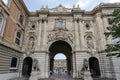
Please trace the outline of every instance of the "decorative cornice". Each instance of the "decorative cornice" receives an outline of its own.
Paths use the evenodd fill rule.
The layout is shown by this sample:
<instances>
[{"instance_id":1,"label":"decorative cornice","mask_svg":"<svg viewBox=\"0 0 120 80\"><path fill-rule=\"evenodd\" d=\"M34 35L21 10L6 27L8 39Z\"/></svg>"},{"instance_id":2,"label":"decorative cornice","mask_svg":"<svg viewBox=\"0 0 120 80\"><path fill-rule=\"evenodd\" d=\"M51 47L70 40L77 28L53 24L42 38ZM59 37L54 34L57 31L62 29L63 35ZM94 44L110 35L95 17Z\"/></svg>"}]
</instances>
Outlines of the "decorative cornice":
<instances>
[{"instance_id":1,"label":"decorative cornice","mask_svg":"<svg viewBox=\"0 0 120 80\"><path fill-rule=\"evenodd\" d=\"M21 6L19 7L22 7L28 16L29 12L24 2L22 1L24 0L15 0L13 1L18 1Z\"/></svg>"},{"instance_id":2,"label":"decorative cornice","mask_svg":"<svg viewBox=\"0 0 120 80\"><path fill-rule=\"evenodd\" d=\"M15 51L23 54L23 52L24 51L20 50L14 48L10 45L6 43L2 42L0 42L0 46L6 47Z\"/></svg>"}]
</instances>

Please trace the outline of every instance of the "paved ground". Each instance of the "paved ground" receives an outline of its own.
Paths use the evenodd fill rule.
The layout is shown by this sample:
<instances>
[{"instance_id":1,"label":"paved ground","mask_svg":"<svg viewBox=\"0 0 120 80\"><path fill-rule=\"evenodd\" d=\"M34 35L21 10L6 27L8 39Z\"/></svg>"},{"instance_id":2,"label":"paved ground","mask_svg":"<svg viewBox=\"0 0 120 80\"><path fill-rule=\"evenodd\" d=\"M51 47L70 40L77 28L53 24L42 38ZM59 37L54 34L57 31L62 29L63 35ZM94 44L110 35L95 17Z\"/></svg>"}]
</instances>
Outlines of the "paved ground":
<instances>
[{"instance_id":1,"label":"paved ground","mask_svg":"<svg viewBox=\"0 0 120 80\"><path fill-rule=\"evenodd\" d=\"M56 74L58 73L54 73L48 80L73 80L71 76L66 73L62 73Z\"/></svg>"}]
</instances>

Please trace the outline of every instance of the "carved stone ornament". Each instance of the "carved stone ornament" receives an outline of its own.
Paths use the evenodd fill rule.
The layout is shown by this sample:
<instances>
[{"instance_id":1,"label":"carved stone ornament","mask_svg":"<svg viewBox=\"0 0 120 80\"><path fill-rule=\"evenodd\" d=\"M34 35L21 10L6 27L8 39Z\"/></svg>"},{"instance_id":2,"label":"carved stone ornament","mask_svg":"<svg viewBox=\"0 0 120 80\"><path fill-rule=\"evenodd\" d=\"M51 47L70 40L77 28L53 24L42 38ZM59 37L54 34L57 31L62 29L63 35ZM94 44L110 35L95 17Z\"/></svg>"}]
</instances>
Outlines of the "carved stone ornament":
<instances>
[{"instance_id":1,"label":"carved stone ornament","mask_svg":"<svg viewBox=\"0 0 120 80\"><path fill-rule=\"evenodd\" d=\"M71 42L72 43L73 43L73 39L74 39L72 34L70 33L66 33L63 31L59 31L55 33L48 34L48 42L50 42L56 40L66 40Z\"/></svg>"},{"instance_id":2,"label":"carved stone ornament","mask_svg":"<svg viewBox=\"0 0 120 80\"><path fill-rule=\"evenodd\" d=\"M36 33L34 32L29 32L28 34L28 38L29 36L33 36L36 37Z\"/></svg>"},{"instance_id":3,"label":"carved stone ornament","mask_svg":"<svg viewBox=\"0 0 120 80\"><path fill-rule=\"evenodd\" d=\"M40 71L38 61L37 59L33 59L33 70L36 71Z\"/></svg>"}]
</instances>

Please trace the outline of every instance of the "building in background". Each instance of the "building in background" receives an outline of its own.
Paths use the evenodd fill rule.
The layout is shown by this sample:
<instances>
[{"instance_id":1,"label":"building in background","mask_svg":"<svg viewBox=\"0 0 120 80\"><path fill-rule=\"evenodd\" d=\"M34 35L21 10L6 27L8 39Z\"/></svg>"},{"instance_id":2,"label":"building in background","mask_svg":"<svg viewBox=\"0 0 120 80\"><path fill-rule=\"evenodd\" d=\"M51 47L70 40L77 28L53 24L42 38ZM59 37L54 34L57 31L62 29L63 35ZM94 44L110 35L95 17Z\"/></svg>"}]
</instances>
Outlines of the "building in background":
<instances>
[{"instance_id":1,"label":"building in background","mask_svg":"<svg viewBox=\"0 0 120 80\"><path fill-rule=\"evenodd\" d=\"M107 32L106 27L109 26L108 21L109 18L112 17L112 13L114 9L119 8L120 8L120 3L112 3L114 4L106 3L102 3L96 7L91 11L89 11L81 10L79 7L67 8L61 5L59 5L55 8L50 9L47 7L43 7L39 10L35 12L29 12L24 3L23 0L5 0L9 2L5 2L4 4L3 0L1 0L0 3L0 79L2 80L6 80L11 79L17 77L36 76L40 79L41 78L48 78L50 74L49 75L49 71L53 71L54 69L54 56L58 53L63 53L66 57L67 72L70 73L73 78L79 78L81 77L81 73L85 71L83 69L86 65L83 63L87 62L88 69L91 74L92 78L114 78L118 80L120 80L120 59L115 57L106 57L106 52L104 52L105 48L105 45L112 42L111 39L107 40L106 39L103 32ZM34 74L36 73L41 73L39 74Z\"/></svg>"},{"instance_id":2,"label":"building in background","mask_svg":"<svg viewBox=\"0 0 120 80\"><path fill-rule=\"evenodd\" d=\"M67 73L67 63L65 59L57 59L59 60L54 60L54 71L53 69L54 73L62 72L60 73Z\"/></svg>"}]
</instances>

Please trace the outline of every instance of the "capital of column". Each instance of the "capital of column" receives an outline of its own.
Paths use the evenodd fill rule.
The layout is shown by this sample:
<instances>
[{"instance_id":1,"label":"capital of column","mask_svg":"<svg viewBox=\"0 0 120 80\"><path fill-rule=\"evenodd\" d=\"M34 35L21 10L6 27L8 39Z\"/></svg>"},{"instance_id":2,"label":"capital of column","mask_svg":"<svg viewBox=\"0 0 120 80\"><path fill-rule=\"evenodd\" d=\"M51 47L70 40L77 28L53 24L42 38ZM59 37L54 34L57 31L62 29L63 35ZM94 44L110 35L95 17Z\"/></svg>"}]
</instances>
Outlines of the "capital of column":
<instances>
[{"instance_id":1,"label":"capital of column","mask_svg":"<svg viewBox=\"0 0 120 80\"><path fill-rule=\"evenodd\" d=\"M74 18L73 21L78 23L83 20L80 18Z\"/></svg>"},{"instance_id":2,"label":"capital of column","mask_svg":"<svg viewBox=\"0 0 120 80\"><path fill-rule=\"evenodd\" d=\"M48 22L48 18L40 18L38 21L39 23L43 21Z\"/></svg>"}]
</instances>

